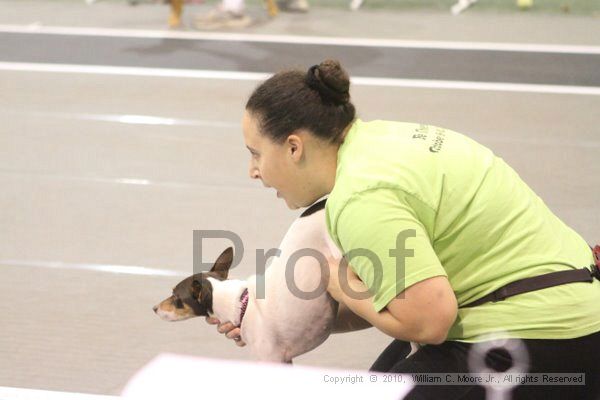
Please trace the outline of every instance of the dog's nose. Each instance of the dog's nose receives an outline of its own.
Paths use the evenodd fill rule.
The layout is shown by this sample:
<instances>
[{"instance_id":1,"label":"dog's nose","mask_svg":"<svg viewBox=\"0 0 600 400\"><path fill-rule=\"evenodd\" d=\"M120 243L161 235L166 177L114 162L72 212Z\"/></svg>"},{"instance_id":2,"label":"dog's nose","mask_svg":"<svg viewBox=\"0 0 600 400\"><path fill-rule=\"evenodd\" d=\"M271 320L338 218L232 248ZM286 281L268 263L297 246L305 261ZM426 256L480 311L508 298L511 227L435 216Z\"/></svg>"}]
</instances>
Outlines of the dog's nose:
<instances>
[{"instance_id":1,"label":"dog's nose","mask_svg":"<svg viewBox=\"0 0 600 400\"><path fill-rule=\"evenodd\" d=\"M158 309L158 306L154 306L153 309L154 312L156 313Z\"/></svg>"}]
</instances>

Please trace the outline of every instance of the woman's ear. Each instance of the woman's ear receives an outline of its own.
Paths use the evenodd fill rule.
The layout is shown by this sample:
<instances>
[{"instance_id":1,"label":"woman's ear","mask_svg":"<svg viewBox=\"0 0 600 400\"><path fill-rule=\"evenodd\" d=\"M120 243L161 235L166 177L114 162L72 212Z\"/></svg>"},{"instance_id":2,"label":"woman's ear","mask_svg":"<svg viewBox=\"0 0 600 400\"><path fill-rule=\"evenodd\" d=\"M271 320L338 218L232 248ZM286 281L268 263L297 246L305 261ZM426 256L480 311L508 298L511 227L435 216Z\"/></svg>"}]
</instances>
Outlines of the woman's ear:
<instances>
[{"instance_id":1,"label":"woman's ear","mask_svg":"<svg viewBox=\"0 0 600 400\"><path fill-rule=\"evenodd\" d=\"M301 160L302 156L303 156L304 146L303 138L299 135L295 134L288 135L288 137L286 142L288 146L290 156L292 157L293 161L297 162Z\"/></svg>"}]
</instances>

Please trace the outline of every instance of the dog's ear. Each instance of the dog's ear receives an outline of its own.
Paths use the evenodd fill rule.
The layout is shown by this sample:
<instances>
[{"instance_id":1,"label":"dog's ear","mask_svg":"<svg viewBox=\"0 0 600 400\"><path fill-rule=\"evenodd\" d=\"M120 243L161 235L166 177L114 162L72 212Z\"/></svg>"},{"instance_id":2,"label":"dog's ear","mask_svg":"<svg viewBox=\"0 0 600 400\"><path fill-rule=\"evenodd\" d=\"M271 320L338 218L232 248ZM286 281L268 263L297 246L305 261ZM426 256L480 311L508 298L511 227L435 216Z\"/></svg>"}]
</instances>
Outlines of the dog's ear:
<instances>
[{"instance_id":1,"label":"dog's ear","mask_svg":"<svg viewBox=\"0 0 600 400\"><path fill-rule=\"evenodd\" d=\"M191 292L191 296L199 303L199 307L193 307L194 314L197 316L204 316L208 315L207 312L212 314L212 286L209 280L203 278L199 278L202 280L193 279L190 285L188 286Z\"/></svg>"},{"instance_id":2,"label":"dog's ear","mask_svg":"<svg viewBox=\"0 0 600 400\"><path fill-rule=\"evenodd\" d=\"M229 247L220 255L214 264L210 272L217 274L223 280L227 279L229 269L232 263L233 257L233 248Z\"/></svg>"},{"instance_id":3,"label":"dog's ear","mask_svg":"<svg viewBox=\"0 0 600 400\"><path fill-rule=\"evenodd\" d=\"M191 287L192 297L195 299L199 299L201 292L202 286L199 280L193 280L192 283Z\"/></svg>"}]
</instances>

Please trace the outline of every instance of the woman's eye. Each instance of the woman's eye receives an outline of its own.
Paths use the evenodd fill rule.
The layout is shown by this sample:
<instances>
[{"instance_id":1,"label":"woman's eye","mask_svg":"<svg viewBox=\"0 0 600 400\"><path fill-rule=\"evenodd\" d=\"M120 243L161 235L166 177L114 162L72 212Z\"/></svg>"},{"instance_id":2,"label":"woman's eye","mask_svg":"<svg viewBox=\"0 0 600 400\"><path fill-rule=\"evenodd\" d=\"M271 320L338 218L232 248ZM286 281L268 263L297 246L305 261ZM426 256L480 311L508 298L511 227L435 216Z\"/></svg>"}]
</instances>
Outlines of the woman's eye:
<instances>
[{"instance_id":1,"label":"woman's eye","mask_svg":"<svg viewBox=\"0 0 600 400\"><path fill-rule=\"evenodd\" d=\"M176 308L180 309L184 307L182 302L181 299L176 299L174 305L175 303Z\"/></svg>"}]
</instances>

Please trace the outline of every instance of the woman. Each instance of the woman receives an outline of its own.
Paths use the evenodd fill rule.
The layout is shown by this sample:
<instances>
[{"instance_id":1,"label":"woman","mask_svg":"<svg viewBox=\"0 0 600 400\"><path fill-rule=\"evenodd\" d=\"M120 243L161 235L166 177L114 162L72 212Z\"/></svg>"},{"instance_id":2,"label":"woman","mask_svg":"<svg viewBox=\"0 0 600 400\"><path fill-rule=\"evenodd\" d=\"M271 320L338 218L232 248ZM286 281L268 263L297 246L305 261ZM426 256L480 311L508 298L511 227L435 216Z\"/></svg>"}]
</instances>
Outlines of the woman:
<instances>
[{"instance_id":1,"label":"woman","mask_svg":"<svg viewBox=\"0 0 600 400\"><path fill-rule=\"evenodd\" d=\"M377 371L446 373L469 372L468 355L473 344L491 339L523 340L529 356L528 372L586 373L586 386L521 386L514 392L515 398L563 398L594 399L600 390L595 378L600 376L600 281L586 272L582 280L535 290L528 281L525 292L499 301L488 301L489 294L513 282L559 271L575 271L594 263L593 253L582 238L557 218L506 163L484 147L461 134L433 126L385 121L364 122L357 118L350 97L348 76L337 61L326 61L306 71L289 71L278 73L260 85L248 100L243 121L244 140L251 154L250 176L273 188L291 209L306 207L327 194L326 215L329 234L346 255L350 268L342 269L343 280L339 280L339 266L332 262L328 291L341 304L337 327L338 332L373 326L395 339L370 369ZM484 398L483 388L475 386L416 386L410 398ZM486 364L497 370L507 370L512 362L504 351L490 351ZM405 358L407 341L425 344L412 356ZM234 339L240 332L229 324L218 328Z\"/></svg>"}]
</instances>

